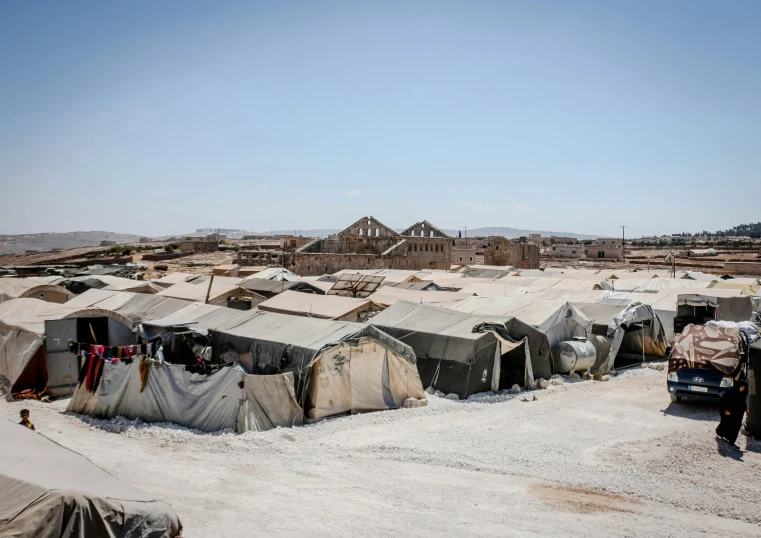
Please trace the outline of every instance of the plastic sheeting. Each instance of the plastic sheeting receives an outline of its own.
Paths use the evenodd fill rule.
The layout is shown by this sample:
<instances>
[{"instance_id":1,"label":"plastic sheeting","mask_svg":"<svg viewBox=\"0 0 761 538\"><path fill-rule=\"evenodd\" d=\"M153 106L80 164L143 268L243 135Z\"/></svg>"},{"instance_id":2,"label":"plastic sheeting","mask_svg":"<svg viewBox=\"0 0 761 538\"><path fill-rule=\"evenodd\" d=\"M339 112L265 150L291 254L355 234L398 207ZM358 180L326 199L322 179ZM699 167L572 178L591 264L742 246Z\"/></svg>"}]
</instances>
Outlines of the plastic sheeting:
<instances>
[{"instance_id":1,"label":"plastic sheeting","mask_svg":"<svg viewBox=\"0 0 761 538\"><path fill-rule=\"evenodd\" d=\"M472 297L458 303L450 308L454 310L487 317L513 317L540 330L547 335L550 346L554 346L564 341L579 337L587 337L591 332L592 322L574 306L566 302L559 301L537 300L532 297Z\"/></svg>"},{"instance_id":2,"label":"plastic sheeting","mask_svg":"<svg viewBox=\"0 0 761 538\"><path fill-rule=\"evenodd\" d=\"M434 387L457 393L464 397L474 392L489 391L500 374L495 365L495 356L499 356L499 341L493 328L501 326L500 336L515 342L523 342L529 349L533 376L549 378L552 372L549 343L546 334L517 319L506 316L476 316L444 308L400 302L372 318L371 323L387 333L410 345L419 359L426 363L418 366L425 384L435 380L441 384ZM487 325L491 330L482 333L479 328Z\"/></svg>"},{"instance_id":3,"label":"plastic sheeting","mask_svg":"<svg viewBox=\"0 0 761 538\"><path fill-rule=\"evenodd\" d=\"M187 373L184 366L161 363L151 367L146 387L142 393L139 369L140 360L135 360L131 365L105 362L101 381L94 399L89 396L83 385L77 387L66 411L87 414L101 418L110 418L118 416L150 422L170 422L207 432L236 428L240 405L244 398L243 391L239 385L243 380L243 371L235 367L224 368L211 375Z\"/></svg>"},{"instance_id":4,"label":"plastic sheeting","mask_svg":"<svg viewBox=\"0 0 761 538\"><path fill-rule=\"evenodd\" d=\"M283 374L269 375L244 375L244 391L246 399L244 403L242 423L238 423L238 431L264 431L280 427L302 426L304 419L304 413L296 398L293 372Z\"/></svg>"},{"instance_id":5,"label":"plastic sheeting","mask_svg":"<svg viewBox=\"0 0 761 538\"><path fill-rule=\"evenodd\" d=\"M353 342L345 342L322 351L310 365L311 371L307 400L308 415L310 419L319 419L340 414L384 410L398 408L408 398L425 398L423 387L414 362L394 352L374 339L366 337L362 337Z\"/></svg>"},{"instance_id":6,"label":"plastic sheeting","mask_svg":"<svg viewBox=\"0 0 761 538\"><path fill-rule=\"evenodd\" d=\"M98 467L83 456L65 448L37 433L0 418L0 535L5 536L45 538L87 538L91 537L114 538L173 538L181 534L181 524L174 510L166 503L121 481Z\"/></svg>"}]
</instances>

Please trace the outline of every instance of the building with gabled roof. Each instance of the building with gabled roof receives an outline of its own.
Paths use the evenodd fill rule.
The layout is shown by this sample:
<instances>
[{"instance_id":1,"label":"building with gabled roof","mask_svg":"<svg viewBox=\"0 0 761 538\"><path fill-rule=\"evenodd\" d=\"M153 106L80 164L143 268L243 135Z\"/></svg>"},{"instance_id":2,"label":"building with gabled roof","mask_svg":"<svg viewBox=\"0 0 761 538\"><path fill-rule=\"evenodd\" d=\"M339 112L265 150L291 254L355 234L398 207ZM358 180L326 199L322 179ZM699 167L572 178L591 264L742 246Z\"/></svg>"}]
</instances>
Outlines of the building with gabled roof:
<instances>
[{"instance_id":1,"label":"building with gabled roof","mask_svg":"<svg viewBox=\"0 0 761 538\"><path fill-rule=\"evenodd\" d=\"M294 257L295 272L303 276L331 274L344 269L398 269L411 270L434 269L447 269L450 264L452 241L446 234L425 220L410 227L400 234L371 216L367 216L360 219L333 237L325 239L317 239L296 250Z\"/></svg>"}]
</instances>

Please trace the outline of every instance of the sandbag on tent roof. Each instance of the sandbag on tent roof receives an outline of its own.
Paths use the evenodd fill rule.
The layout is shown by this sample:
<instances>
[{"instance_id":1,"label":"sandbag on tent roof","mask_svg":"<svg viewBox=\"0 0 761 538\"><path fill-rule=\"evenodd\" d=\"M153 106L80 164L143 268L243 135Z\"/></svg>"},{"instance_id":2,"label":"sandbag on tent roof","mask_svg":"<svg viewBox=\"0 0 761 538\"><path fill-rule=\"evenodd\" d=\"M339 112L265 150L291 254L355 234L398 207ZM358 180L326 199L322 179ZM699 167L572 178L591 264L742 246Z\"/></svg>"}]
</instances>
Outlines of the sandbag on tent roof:
<instances>
[{"instance_id":1,"label":"sandbag on tent roof","mask_svg":"<svg viewBox=\"0 0 761 538\"><path fill-rule=\"evenodd\" d=\"M516 383L532 387L534 378L544 377L549 378L552 373L549 344L546 334L516 319L503 316L476 316L443 308L412 303L399 302L372 318L370 323L412 347L418 359L418 369L425 386L433 386L445 392L453 392L465 397L473 393L509 387Z\"/></svg>"},{"instance_id":2,"label":"sandbag on tent roof","mask_svg":"<svg viewBox=\"0 0 761 538\"><path fill-rule=\"evenodd\" d=\"M514 317L529 325L534 327L547 334L550 346L554 346L566 340L571 340L576 337L585 337L590 334L593 323L571 304L561 301L536 300L531 297L471 297L452 306L453 310L481 316Z\"/></svg>"},{"instance_id":3,"label":"sandbag on tent roof","mask_svg":"<svg viewBox=\"0 0 761 538\"><path fill-rule=\"evenodd\" d=\"M183 526L170 504L125 483L98 467L85 457L62 446L37 433L0 418L0 536L47 538L71 537L138 538L149 536L157 538L174 538L180 535Z\"/></svg>"},{"instance_id":4,"label":"sandbag on tent roof","mask_svg":"<svg viewBox=\"0 0 761 538\"><path fill-rule=\"evenodd\" d=\"M73 297L74 294L62 287L33 278L4 278L0 280L0 303L15 299L24 298L33 298L52 303L64 303Z\"/></svg>"}]
</instances>

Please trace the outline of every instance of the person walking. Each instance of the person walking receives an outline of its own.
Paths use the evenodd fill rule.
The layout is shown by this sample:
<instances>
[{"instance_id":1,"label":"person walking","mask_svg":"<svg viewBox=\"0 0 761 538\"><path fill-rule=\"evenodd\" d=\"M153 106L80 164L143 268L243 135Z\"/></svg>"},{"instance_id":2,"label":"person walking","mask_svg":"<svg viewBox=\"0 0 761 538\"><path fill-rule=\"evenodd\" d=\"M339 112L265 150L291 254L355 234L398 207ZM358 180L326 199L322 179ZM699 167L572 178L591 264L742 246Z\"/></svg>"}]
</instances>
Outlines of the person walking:
<instances>
[{"instance_id":1,"label":"person walking","mask_svg":"<svg viewBox=\"0 0 761 538\"><path fill-rule=\"evenodd\" d=\"M739 432L742 426L743 418L747 409L747 382L742 379L736 381L731 389L725 392L720 401L720 423L716 429L716 435L737 448L736 442Z\"/></svg>"}]
</instances>

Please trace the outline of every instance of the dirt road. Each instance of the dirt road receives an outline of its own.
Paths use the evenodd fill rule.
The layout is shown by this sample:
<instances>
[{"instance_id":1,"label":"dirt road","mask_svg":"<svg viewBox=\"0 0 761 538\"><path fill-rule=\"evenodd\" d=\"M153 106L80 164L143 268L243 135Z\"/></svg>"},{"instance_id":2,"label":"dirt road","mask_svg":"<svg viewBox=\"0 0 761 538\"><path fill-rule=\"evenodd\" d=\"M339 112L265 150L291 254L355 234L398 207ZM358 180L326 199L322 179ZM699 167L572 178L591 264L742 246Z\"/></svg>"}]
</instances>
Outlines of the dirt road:
<instances>
[{"instance_id":1,"label":"dirt road","mask_svg":"<svg viewBox=\"0 0 761 538\"><path fill-rule=\"evenodd\" d=\"M66 401L46 405L25 401L40 432L82 453L107 470L138 487L165 497L177 510L185 526L184 537L313 536L577 536L582 537L761 536L761 444L740 437L741 451L730 450L715 441L716 407L704 404L670 404L665 388L665 372L639 368L605 382L574 382L531 393L475 398L461 403L432 397L428 407L344 417L301 428L244 434L200 434L173 426L144 424L124 420L102 421L62 414ZM15 420L22 403L0 403L0 416Z\"/></svg>"}]
</instances>

